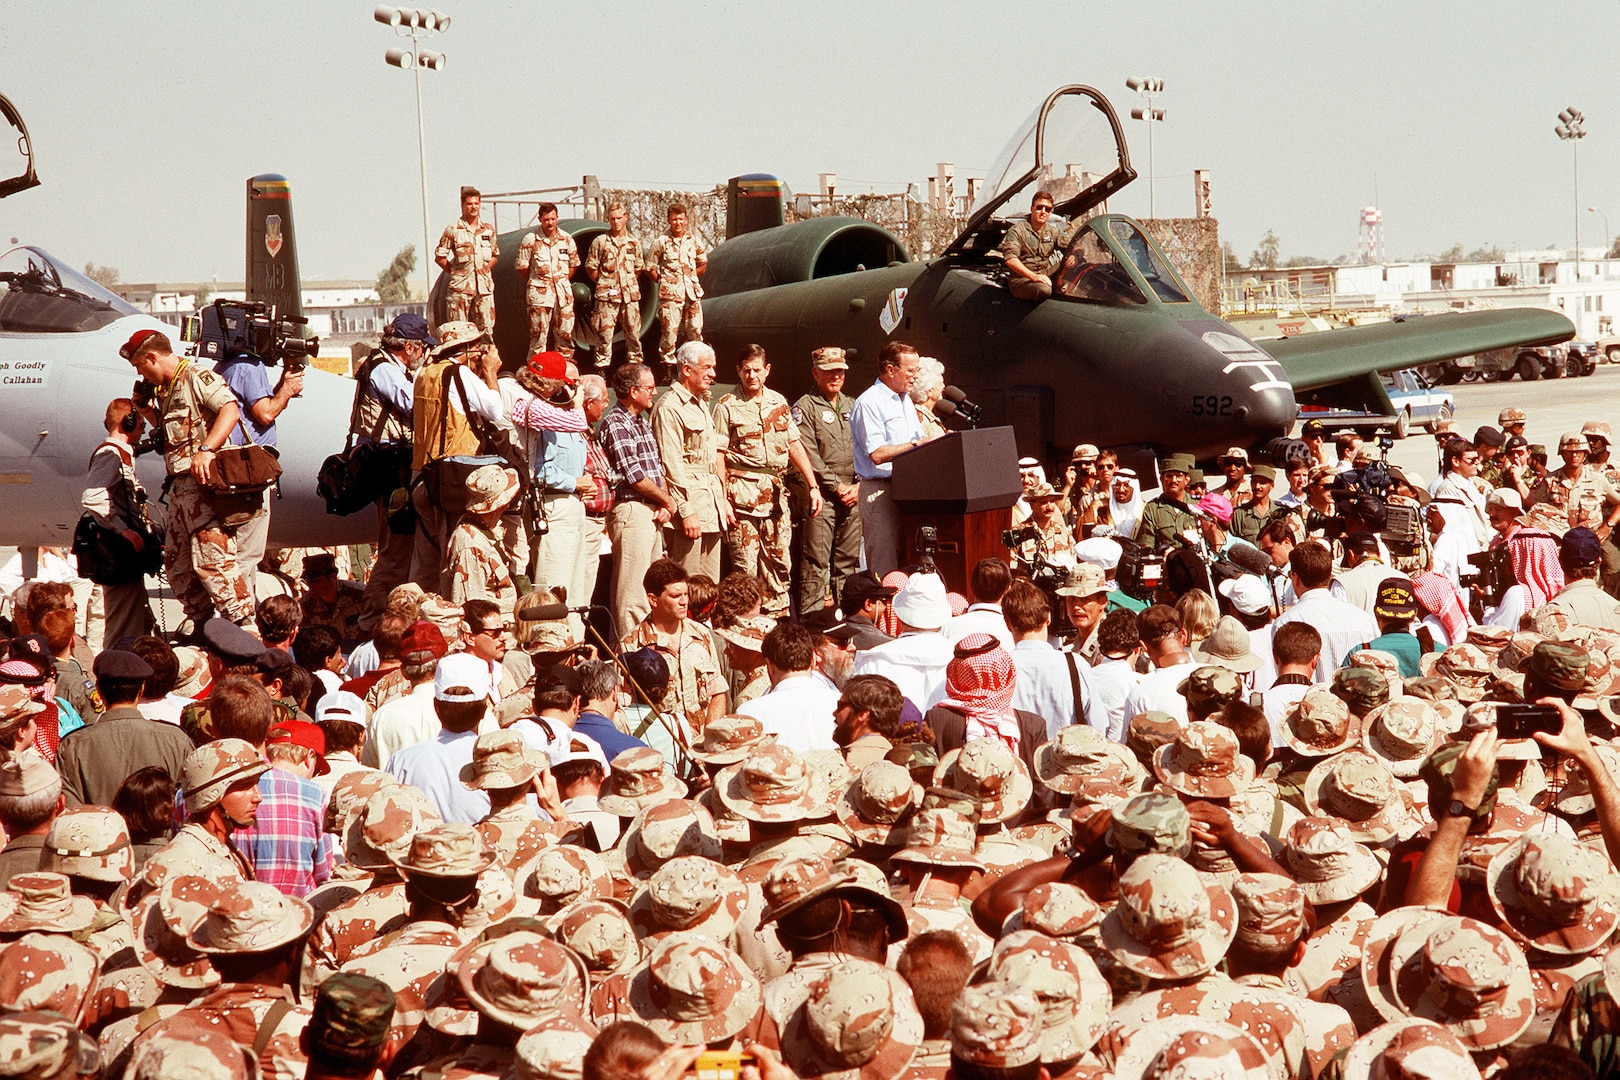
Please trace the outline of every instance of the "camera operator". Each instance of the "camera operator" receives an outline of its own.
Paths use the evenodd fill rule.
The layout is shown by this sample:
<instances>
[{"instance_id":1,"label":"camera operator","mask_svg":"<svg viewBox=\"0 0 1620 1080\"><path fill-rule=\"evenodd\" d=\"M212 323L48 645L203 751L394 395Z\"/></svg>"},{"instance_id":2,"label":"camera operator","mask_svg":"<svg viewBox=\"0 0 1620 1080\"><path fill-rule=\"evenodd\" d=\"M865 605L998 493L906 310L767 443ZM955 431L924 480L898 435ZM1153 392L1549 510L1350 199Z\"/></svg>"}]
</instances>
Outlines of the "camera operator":
<instances>
[{"instance_id":1,"label":"camera operator","mask_svg":"<svg viewBox=\"0 0 1620 1080\"><path fill-rule=\"evenodd\" d=\"M277 419L303 390L304 369L285 366L273 388L270 383L267 365L262 357L236 354L227 356L214 366L238 400L241 424L231 429L228 441L230 445L245 445L250 434L252 443L271 448L278 448ZM237 561L251 592L257 567L264 557L270 521L269 504L271 494L267 489L261 496L264 511L236 530Z\"/></svg>"},{"instance_id":2,"label":"camera operator","mask_svg":"<svg viewBox=\"0 0 1620 1080\"><path fill-rule=\"evenodd\" d=\"M146 425L130 398L118 398L109 403L104 417L108 436L91 455L82 502L84 510L103 528L116 533L129 545L136 562L145 562L149 545L161 542L153 533L147 514L147 494L134 471L135 447ZM125 637L140 637L149 633L153 622L143 575L137 573L133 580L119 584L103 584L104 626L103 640L108 648Z\"/></svg>"},{"instance_id":3,"label":"camera operator","mask_svg":"<svg viewBox=\"0 0 1620 1080\"><path fill-rule=\"evenodd\" d=\"M404 510L408 504L403 497L395 506L395 492L408 489L413 410L413 379L430 349L439 345L423 316L408 312L400 314L383 328L379 347L373 350L355 371L360 395L353 431L357 442L370 442L402 448L404 455L398 484L376 500L378 536L374 563L368 577L359 624L368 634L382 614L391 590L409 579L413 541L411 531L396 531L390 523L391 512Z\"/></svg>"},{"instance_id":4,"label":"camera operator","mask_svg":"<svg viewBox=\"0 0 1620 1080\"><path fill-rule=\"evenodd\" d=\"M133 335L119 350L149 388L152 403L142 415L163 433L169 515L164 564L171 587L197 632L216 613L244 628L253 627L254 602L251 584L238 563L236 516L217 507L210 487L217 450L226 443L239 418L238 400L219 373L175 356L169 337L159 331L141 330ZM248 521L265 513L261 507Z\"/></svg>"},{"instance_id":5,"label":"camera operator","mask_svg":"<svg viewBox=\"0 0 1620 1080\"><path fill-rule=\"evenodd\" d=\"M1558 541L1550 532L1523 527L1520 518L1523 508L1519 493L1511 488L1498 488L1487 499L1487 512L1495 535L1490 544L1491 548L1506 548L1511 558L1515 584L1508 588L1498 603L1484 609L1484 624L1518 630L1525 614L1544 605L1563 589L1566 580L1558 559Z\"/></svg>"}]
</instances>

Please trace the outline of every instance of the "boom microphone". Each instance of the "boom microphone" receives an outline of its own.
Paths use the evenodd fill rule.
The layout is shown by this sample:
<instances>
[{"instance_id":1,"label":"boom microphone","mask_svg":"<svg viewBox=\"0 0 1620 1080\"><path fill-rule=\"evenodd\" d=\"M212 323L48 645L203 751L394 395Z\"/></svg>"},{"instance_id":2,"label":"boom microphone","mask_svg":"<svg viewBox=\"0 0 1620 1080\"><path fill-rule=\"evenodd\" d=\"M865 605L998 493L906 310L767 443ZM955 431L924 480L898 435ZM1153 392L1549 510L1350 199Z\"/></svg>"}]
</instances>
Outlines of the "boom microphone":
<instances>
[{"instance_id":1,"label":"boom microphone","mask_svg":"<svg viewBox=\"0 0 1620 1080\"><path fill-rule=\"evenodd\" d=\"M527 609L517 616L522 621L556 621L564 619L570 613L584 614L592 610L589 605L585 606L571 607L561 603L553 603Z\"/></svg>"}]
</instances>

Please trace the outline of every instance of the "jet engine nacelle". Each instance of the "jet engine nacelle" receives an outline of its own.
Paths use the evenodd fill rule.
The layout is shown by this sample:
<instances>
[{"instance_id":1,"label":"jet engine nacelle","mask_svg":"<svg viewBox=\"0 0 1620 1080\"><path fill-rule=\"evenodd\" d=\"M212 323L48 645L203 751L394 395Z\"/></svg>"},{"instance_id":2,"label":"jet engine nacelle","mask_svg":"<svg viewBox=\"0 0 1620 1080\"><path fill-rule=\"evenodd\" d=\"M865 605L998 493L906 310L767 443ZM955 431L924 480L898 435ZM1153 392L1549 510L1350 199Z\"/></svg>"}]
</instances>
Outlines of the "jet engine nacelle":
<instances>
[{"instance_id":1,"label":"jet engine nacelle","mask_svg":"<svg viewBox=\"0 0 1620 1080\"><path fill-rule=\"evenodd\" d=\"M757 230L733 237L710 252L703 285L706 296L717 297L780 285L814 280L911 261L903 243L889 231L862 219L847 217L821 217L786 225Z\"/></svg>"}]
</instances>

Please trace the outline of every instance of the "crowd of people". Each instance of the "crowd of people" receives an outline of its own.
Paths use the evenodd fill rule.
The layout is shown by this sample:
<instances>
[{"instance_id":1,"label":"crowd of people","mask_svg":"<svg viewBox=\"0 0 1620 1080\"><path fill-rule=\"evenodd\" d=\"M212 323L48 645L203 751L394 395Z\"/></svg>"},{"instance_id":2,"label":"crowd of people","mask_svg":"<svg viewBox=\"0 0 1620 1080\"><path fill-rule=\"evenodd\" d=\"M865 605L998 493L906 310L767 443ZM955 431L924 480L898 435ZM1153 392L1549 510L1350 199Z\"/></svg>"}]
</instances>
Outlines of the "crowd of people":
<instances>
[{"instance_id":1,"label":"crowd of people","mask_svg":"<svg viewBox=\"0 0 1620 1080\"><path fill-rule=\"evenodd\" d=\"M819 391L792 405L771 389L763 349L738 357L738 388L710 406L716 356L698 337L672 342L673 384L633 357L601 377L539 339L525 368L507 376L476 321L397 316L358 374L354 432L396 470L374 497L379 543L352 581L338 553L310 548L261 575L265 492L224 494L210 478L232 434L259 442L296 384L248 386L176 355L163 335L143 331L122 350L152 392L113 402L85 495L86 512L139 556L159 537L129 462L148 422L164 432L167 575L189 619L180 636L155 634L139 581L99 587L100 630L70 582L31 581L12 597L0 698L0 1077L591 1080L1093 1080L1620 1076L1620 949L1620 694L1620 554L1610 537L1620 493L1602 423L1561 438L1557 469L1525 442L1517 409L1468 440L1442 429L1434 484L1315 424L1263 454L1231 449L1214 488L1185 454L1124 469L1112 451L1079 445L1056 486L1026 460L1019 551L975 563L954 592L931 563L908 564L888 486L893 458L928 439L941 370L902 343L883 349L874 385L845 398L846 354L830 346L808 358ZM448 257L493 260L475 210ZM610 621L590 611L601 566ZM529 264L550 260L543 215Z\"/></svg>"}]
</instances>

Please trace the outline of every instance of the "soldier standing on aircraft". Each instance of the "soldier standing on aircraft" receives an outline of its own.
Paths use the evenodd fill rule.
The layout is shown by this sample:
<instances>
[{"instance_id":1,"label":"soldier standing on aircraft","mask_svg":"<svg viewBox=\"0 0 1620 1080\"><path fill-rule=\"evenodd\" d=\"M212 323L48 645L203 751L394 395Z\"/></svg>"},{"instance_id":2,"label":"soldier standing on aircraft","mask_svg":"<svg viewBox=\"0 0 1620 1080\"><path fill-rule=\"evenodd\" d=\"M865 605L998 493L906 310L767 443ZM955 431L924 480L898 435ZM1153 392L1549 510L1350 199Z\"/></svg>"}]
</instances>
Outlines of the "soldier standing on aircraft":
<instances>
[{"instance_id":1,"label":"soldier standing on aircraft","mask_svg":"<svg viewBox=\"0 0 1620 1080\"><path fill-rule=\"evenodd\" d=\"M716 363L713 348L701 342L688 342L677 350L679 378L652 408L651 421L669 495L675 503L675 516L668 529L664 546L669 557L684 566L689 574L703 574L717 581L720 577L720 540L722 532L731 528L735 520L720 479L720 444L708 409L709 393L715 378Z\"/></svg>"},{"instance_id":2,"label":"soldier standing on aircraft","mask_svg":"<svg viewBox=\"0 0 1620 1080\"><path fill-rule=\"evenodd\" d=\"M1136 542L1156 550L1177 542L1187 531L1197 529L1197 522L1183 500L1195 462L1191 455L1176 454L1167 456L1160 465L1161 493L1143 507L1135 538Z\"/></svg>"},{"instance_id":3,"label":"soldier standing on aircraft","mask_svg":"<svg viewBox=\"0 0 1620 1080\"><path fill-rule=\"evenodd\" d=\"M436 263L449 274L445 322L469 321L485 331L492 331L495 317L493 298L493 270L499 253L496 235L492 226L480 220L481 194L475 187L462 187L461 192L462 217L445 229L434 253Z\"/></svg>"},{"instance_id":4,"label":"soldier standing on aircraft","mask_svg":"<svg viewBox=\"0 0 1620 1080\"><path fill-rule=\"evenodd\" d=\"M226 506L218 506L208 483L212 480L217 451L226 444L241 415L236 397L218 373L175 356L169 338L159 331L141 330L132 335L119 351L152 390L153 404L144 410L147 420L164 431L169 517L164 565L174 594L197 630L216 612L241 627L252 627L254 614L253 594L238 564L235 537L241 522ZM243 520L265 513L261 504Z\"/></svg>"},{"instance_id":5,"label":"soldier standing on aircraft","mask_svg":"<svg viewBox=\"0 0 1620 1080\"><path fill-rule=\"evenodd\" d=\"M676 346L689 340L702 340L701 277L705 273L707 248L698 236L688 233L688 212L686 206L676 203L667 208L668 231L654 243L649 256L649 268L658 278L659 357L667 372L673 374Z\"/></svg>"},{"instance_id":6,"label":"soldier standing on aircraft","mask_svg":"<svg viewBox=\"0 0 1620 1080\"><path fill-rule=\"evenodd\" d=\"M573 359L574 299L571 278L581 263L574 237L558 229L558 207L548 202L539 204L538 229L525 235L516 254L515 267L519 274L527 274L527 302L530 331L529 354L553 350L567 359Z\"/></svg>"},{"instance_id":7,"label":"soldier standing on aircraft","mask_svg":"<svg viewBox=\"0 0 1620 1080\"><path fill-rule=\"evenodd\" d=\"M615 329L622 329L625 337L627 361L640 363L642 359L639 273L644 269L640 242L628 229L628 212L623 203L613 203L608 210L609 232L597 237L592 243L585 261L585 269L595 288L591 324L601 343L595 354L596 367L607 367L612 357L612 340Z\"/></svg>"},{"instance_id":8,"label":"soldier standing on aircraft","mask_svg":"<svg viewBox=\"0 0 1620 1080\"><path fill-rule=\"evenodd\" d=\"M858 570L862 539L850 428L853 400L842 393L849 366L842 348L826 347L812 352L812 375L818 392L805 394L793 406L791 415L800 431L802 443L824 500L822 513L804 517L799 525L803 555L798 601L800 613L822 609L829 597L840 597L845 579ZM798 501L808 506L808 497Z\"/></svg>"},{"instance_id":9,"label":"soldier standing on aircraft","mask_svg":"<svg viewBox=\"0 0 1620 1080\"><path fill-rule=\"evenodd\" d=\"M789 557L792 528L784 476L790 463L810 488L810 517L820 514L824 503L786 398L765 386L770 370L763 347L749 344L737 364L738 390L724 395L714 407L713 419L723 455L723 483L736 520L723 538L733 569L759 579L764 589L763 614L778 618L788 613Z\"/></svg>"},{"instance_id":10,"label":"soldier standing on aircraft","mask_svg":"<svg viewBox=\"0 0 1620 1080\"><path fill-rule=\"evenodd\" d=\"M1040 189L1032 198L1030 214L1026 220L1014 222L1005 234L999 249L1009 273L1008 290L1018 299L1040 301L1052 294L1051 272L1055 264L1060 237L1059 230L1050 222L1055 198L1048 192Z\"/></svg>"}]
</instances>

